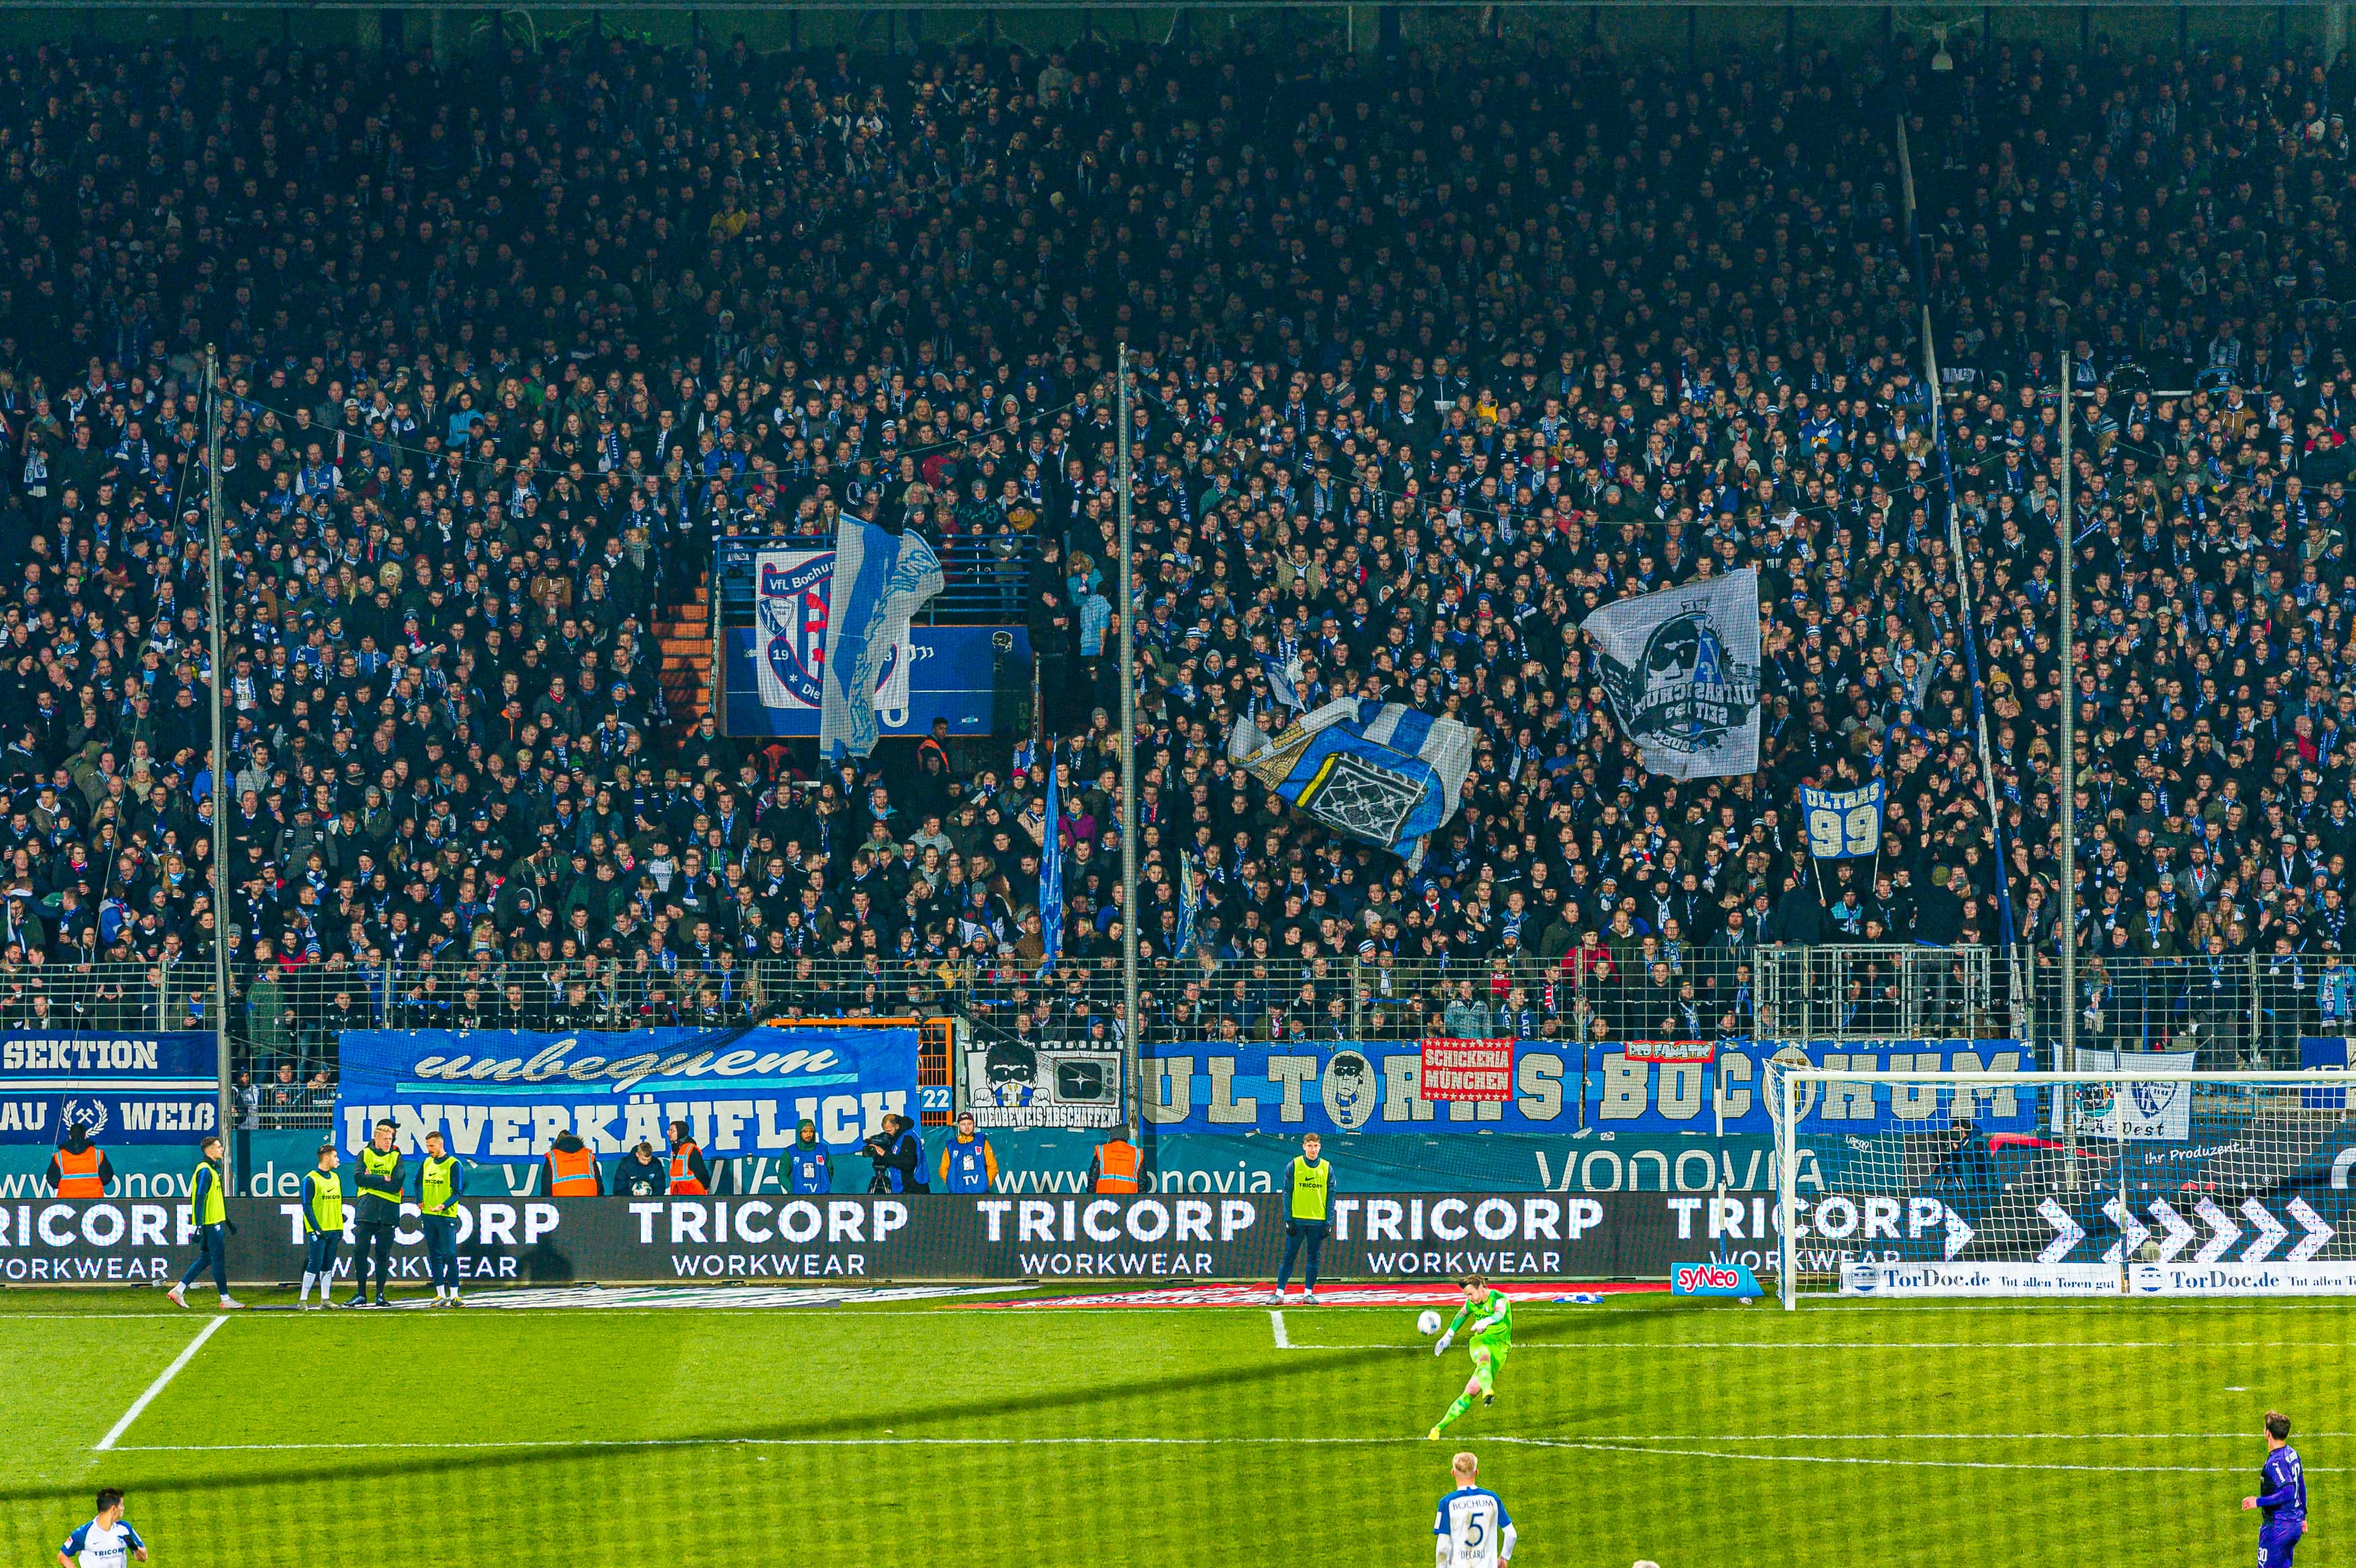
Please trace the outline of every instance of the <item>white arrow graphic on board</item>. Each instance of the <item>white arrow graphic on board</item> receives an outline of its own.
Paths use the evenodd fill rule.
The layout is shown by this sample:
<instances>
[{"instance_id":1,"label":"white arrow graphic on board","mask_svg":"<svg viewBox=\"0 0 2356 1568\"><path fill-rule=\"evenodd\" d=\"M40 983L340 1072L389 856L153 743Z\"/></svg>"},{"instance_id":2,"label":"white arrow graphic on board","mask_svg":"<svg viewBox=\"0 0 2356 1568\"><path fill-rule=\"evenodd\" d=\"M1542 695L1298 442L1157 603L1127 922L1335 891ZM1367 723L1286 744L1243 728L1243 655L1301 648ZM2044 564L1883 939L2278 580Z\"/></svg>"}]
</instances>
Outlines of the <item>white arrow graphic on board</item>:
<instances>
[{"instance_id":1,"label":"white arrow graphic on board","mask_svg":"<svg viewBox=\"0 0 2356 1568\"><path fill-rule=\"evenodd\" d=\"M2040 1263L2049 1264L2060 1263L2085 1235L2087 1232L2056 1200L2049 1197L2040 1201L2038 1212L2057 1233L2055 1239L2038 1254Z\"/></svg>"},{"instance_id":2,"label":"white arrow graphic on board","mask_svg":"<svg viewBox=\"0 0 2356 1568\"><path fill-rule=\"evenodd\" d=\"M1954 1262L1976 1233L1952 1206L1943 1205L1944 1211L1944 1261Z\"/></svg>"},{"instance_id":3,"label":"white arrow graphic on board","mask_svg":"<svg viewBox=\"0 0 2356 1568\"><path fill-rule=\"evenodd\" d=\"M2264 1262L2289 1232L2253 1197L2244 1199L2239 1211L2256 1229L2258 1233L2239 1261L2245 1263Z\"/></svg>"},{"instance_id":4,"label":"white arrow graphic on board","mask_svg":"<svg viewBox=\"0 0 2356 1568\"><path fill-rule=\"evenodd\" d=\"M2195 1253L2195 1262L2201 1264L2211 1264L2219 1261L2241 1235L2241 1229L2210 1198L2203 1196L2195 1206L2195 1214L2211 1228L2215 1234Z\"/></svg>"},{"instance_id":5,"label":"white arrow graphic on board","mask_svg":"<svg viewBox=\"0 0 2356 1568\"><path fill-rule=\"evenodd\" d=\"M2148 1206L2148 1211L2154 1219L2159 1222L2167 1232L2167 1238L2162 1243L2158 1262L2170 1264L2198 1234L2197 1229L2185 1221L2165 1199L2154 1199Z\"/></svg>"},{"instance_id":6,"label":"white arrow graphic on board","mask_svg":"<svg viewBox=\"0 0 2356 1568\"><path fill-rule=\"evenodd\" d=\"M2334 1228L2324 1221L2302 1196L2294 1196L2286 1205L2286 1211L2307 1232L2286 1255L2286 1262L2303 1263L2311 1259L2326 1246L2335 1234Z\"/></svg>"},{"instance_id":7,"label":"white arrow graphic on board","mask_svg":"<svg viewBox=\"0 0 2356 1568\"><path fill-rule=\"evenodd\" d=\"M2104 1253L2101 1262L2118 1263L2124 1256L2137 1253L2150 1236L2150 1231L2127 1210L2120 1198L2115 1195L2105 1200L2103 1211L2122 1232L2121 1240L2113 1243Z\"/></svg>"}]
</instances>

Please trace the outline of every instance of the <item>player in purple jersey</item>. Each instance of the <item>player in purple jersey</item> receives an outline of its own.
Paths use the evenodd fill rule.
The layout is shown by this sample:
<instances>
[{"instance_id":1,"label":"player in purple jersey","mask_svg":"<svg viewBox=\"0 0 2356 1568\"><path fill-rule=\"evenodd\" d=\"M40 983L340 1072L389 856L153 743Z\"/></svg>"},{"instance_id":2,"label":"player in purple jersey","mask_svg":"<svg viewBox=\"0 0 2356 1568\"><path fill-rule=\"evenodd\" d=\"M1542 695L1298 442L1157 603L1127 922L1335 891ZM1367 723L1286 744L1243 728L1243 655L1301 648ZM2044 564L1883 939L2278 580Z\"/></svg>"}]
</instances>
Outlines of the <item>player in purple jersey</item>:
<instances>
[{"instance_id":1,"label":"player in purple jersey","mask_svg":"<svg viewBox=\"0 0 2356 1568\"><path fill-rule=\"evenodd\" d=\"M2296 1450L2288 1445L2289 1421L2279 1412L2269 1412L2265 1420L2267 1453L2262 1470L2262 1494L2243 1499L2243 1510L2264 1509L2265 1516L2259 1533L2258 1568L2291 1568L2294 1549L2304 1531L2307 1514L2307 1497L2302 1463Z\"/></svg>"}]
</instances>

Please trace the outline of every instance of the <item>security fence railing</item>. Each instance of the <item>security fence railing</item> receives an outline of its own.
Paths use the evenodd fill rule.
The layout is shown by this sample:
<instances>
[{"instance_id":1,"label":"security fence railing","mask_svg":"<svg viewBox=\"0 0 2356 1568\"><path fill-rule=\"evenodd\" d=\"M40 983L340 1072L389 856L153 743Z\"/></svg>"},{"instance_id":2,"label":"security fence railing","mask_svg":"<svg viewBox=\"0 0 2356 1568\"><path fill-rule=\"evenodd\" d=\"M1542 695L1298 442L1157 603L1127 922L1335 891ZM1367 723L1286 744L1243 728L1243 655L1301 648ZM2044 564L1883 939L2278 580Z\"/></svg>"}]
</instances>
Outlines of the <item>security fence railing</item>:
<instances>
[{"instance_id":1,"label":"security fence railing","mask_svg":"<svg viewBox=\"0 0 2356 1568\"><path fill-rule=\"evenodd\" d=\"M1523 953L1443 960L1394 955L1154 959L1141 973L1143 1040L1390 1040L1450 1036L1564 1040L1758 1038L1787 1041L1930 1039L2034 1040L2039 1066L2054 1066L2067 1009L2078 1047L2097 1051L2193 1052L2200 1070L2298 1067L2301 1036L2356 1034L2356 956L2222 954L2185 958L2088 954L2067 997L2053 954L2017 949L1866 946L1723 948L1636 938L1560 954ZM228 1019L233 1072L244 1075L265 1125L323 1125L332 1103L337 1034L352 1029L625 1029L657 1027L722 1027L777 1019L956 1019L976 1040L1121 1047L1121 969L1111 955L1066 955L1045 975L1011 959L983 965L958 954L886 958L594 955L549 962L447 953L356 964L341 959L234 974ZM211 1029L211 966L199 955L152 963L26 964L0 966L0 1029L45 1032Z\"/></svg>"}]
</instances>

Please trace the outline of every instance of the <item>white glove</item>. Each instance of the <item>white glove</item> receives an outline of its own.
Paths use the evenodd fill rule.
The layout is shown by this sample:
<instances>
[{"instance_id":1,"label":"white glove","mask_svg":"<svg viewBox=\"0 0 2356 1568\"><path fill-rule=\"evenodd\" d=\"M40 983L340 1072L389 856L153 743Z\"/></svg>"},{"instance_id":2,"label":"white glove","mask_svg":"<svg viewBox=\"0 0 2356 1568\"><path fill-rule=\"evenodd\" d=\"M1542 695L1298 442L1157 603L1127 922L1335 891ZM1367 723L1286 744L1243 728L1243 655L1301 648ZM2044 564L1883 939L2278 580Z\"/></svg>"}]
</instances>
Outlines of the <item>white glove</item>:
<instances>
[{"instance_id":1,"label":"white glove","mask_svg":"<svg viewBox=\"0 0 2356 1568\"><path fill-rule=\"evenodd\" d=\"M1435 1357L1443 1355L1449 1348L1452 1340L1452 1332L1443 1334L1435 1344Z\"/></svg>"}]
</instances>

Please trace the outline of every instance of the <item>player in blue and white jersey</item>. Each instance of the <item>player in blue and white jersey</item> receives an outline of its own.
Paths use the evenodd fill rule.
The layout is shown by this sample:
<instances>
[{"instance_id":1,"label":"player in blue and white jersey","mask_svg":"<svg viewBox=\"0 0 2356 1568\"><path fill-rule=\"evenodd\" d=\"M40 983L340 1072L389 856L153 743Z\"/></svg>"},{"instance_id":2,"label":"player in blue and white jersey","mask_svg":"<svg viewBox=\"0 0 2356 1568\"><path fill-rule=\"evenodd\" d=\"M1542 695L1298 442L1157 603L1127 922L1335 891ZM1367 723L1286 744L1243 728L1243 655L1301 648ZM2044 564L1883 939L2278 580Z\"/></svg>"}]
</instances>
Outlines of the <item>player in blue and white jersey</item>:
<instances>
[{"instance_id":1,"label":"player in blue and white jersey","mask_svg":"<svg viewBox=\"0 0 2356 1568\"><path fill-rule=\"evenodd\" d=\"M76 1529L59 1550L58 1557L62 1568L123 1568L128 1561L146 1562L148 1555L144 1541L124 1520L123 1495L120 1488L105 1488L97 1494L95 1518Z\"/></svg>"},{"instance_id":2,"label":"player in blue and white jersey","mask_svg":"<svg viewBox=\"0 0 2356 1568\"><path fill-rule=\"evenodd\" d=\"M1477 1459L1470 1451L1455 1455L1451 1467L1458 1488L1440 1499L1435 1517L1436 1568L1505 1568L1515 1550L1517 1532L1498 1496L1476 1485Z\"/></svg>"},{"instance_id":3,"label":"player in blue and white jersey","mask_svg":"<svg viewBox=\"0 0 2356 1568\"><path fill-rule=\"evenodd\" d=\"M2258 1568L2291 1568L2294 1548L2305 1531L2308 1500L2301 1458L2288 1444L2289 1421L2282 1413L2269 1411L2265 1419L2267 1454L2262 1468L2262 1494L2243 1499L2243 1510L2263 1509L2265 1516L2260 1531L2257 1561Z\"/></svg>"}]
</instances>

